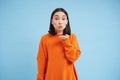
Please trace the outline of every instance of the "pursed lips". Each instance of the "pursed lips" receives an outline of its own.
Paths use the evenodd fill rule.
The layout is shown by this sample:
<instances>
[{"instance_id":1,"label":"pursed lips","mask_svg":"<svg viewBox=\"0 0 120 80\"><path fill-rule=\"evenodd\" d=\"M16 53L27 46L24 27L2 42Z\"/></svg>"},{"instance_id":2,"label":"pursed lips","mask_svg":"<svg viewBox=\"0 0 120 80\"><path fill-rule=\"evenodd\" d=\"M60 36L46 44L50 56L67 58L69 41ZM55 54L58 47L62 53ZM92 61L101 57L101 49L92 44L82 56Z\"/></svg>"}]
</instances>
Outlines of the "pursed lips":
<instances>
[{"instance_id":1,"label":"pursed lips","mask_svg":"<svg viewBox=\"0 0 120 80\"><path fill-rule=\"evenodd\" d=\"M62 28L62 26L58 26L58 28Z\"/></svg>"}]
</instances>

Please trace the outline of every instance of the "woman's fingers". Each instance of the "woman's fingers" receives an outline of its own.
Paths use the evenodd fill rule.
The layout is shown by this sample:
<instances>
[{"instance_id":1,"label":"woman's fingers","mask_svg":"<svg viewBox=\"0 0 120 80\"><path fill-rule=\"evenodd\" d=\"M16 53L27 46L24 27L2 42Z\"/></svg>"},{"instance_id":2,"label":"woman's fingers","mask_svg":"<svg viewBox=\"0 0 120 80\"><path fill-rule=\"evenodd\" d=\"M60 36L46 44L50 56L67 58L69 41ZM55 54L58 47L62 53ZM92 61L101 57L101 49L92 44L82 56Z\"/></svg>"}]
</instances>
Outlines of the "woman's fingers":
<instances>
[{"instance_id":1,"label":"woman's fingers","mask_svg":"<svg viewBox=\"0 0 120 80\"><path fill-rule=\"evenodd\" d=\"M66 34L63 36L58 36L62 39L66 39L70 37L68 36L70 35Z\"/></svg>"}]
</instances>

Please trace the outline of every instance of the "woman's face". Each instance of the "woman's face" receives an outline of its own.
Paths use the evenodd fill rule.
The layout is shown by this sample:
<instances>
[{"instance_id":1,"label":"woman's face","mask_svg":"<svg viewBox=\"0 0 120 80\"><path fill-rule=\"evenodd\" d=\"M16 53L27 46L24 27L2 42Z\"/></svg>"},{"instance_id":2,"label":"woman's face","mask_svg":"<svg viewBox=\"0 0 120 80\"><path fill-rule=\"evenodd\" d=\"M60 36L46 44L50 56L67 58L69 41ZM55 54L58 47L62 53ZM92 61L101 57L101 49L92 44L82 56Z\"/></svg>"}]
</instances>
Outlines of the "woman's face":
<instances>
[{"instance_id":1,"label":"woman's face","mask_svg":"<svg viewBox=\"0 0 120 80\"><path fill-rule=\"evenodd\" d=\"M57 12L54 14L51 22L55 29L56 33L63 33L63 31L65 28L68 22L66 14L64 12L58 11L60 12Z\"/></svg>"}]
</instances>

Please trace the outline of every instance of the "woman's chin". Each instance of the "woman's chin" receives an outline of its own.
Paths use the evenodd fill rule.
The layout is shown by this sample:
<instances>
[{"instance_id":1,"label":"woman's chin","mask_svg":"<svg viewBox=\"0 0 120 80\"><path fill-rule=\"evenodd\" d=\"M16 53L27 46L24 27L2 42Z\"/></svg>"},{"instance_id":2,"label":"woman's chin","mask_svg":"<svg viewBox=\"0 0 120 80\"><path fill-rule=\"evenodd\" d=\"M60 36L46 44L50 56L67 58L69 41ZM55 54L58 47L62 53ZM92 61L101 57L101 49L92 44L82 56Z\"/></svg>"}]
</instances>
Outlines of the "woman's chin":
<instances>
[{"instance_id":1,"label":"woman's chin","mask_svg":"<svg viewBox=\"0 0 120 80\"><path fill-rule=\"evenodd\" d=\"M57 30L60 32L64 30L62 29Z\"/></svg>"}]
</instances>

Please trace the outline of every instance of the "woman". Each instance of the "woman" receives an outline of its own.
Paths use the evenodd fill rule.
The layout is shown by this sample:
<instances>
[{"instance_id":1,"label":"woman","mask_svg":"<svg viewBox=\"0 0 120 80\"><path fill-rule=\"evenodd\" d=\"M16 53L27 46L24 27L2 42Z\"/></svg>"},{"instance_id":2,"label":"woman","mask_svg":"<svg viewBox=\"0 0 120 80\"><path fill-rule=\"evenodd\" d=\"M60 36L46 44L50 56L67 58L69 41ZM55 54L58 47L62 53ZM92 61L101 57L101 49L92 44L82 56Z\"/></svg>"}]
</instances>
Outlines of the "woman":
<instances>
[{"instance_id":1,"label":"woman","mask_svg":"<svg viewBox=\"0 0 120 80\"><path fill-rule=\"evenodd\" d=\"M74 63L79 57L81 53L75 34L71 33L69 21L68 15L66 11L62 8L57 8L52 12L50 22L50 27L48 33L42 36L41 39L38 51L37 59L38 63L38 69L37 80L78 80L78 77L75 68Z\"/></svg>"}]
</instances>

